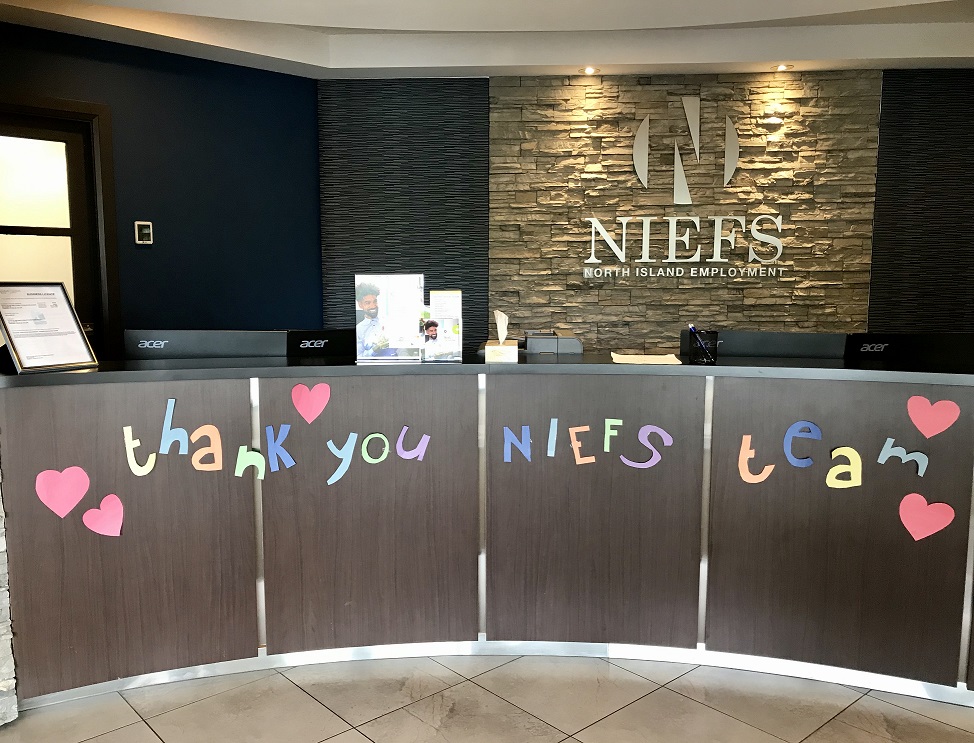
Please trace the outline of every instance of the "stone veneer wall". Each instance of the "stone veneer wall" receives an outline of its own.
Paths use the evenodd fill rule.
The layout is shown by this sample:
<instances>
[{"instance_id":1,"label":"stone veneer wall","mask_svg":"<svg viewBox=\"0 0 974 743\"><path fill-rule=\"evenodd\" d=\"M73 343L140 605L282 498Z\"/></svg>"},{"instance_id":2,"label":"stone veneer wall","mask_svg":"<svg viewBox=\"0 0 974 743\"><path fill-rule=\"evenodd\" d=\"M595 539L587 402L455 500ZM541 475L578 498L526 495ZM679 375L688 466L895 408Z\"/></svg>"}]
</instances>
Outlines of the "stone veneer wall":
<instances>
[{"instance_id":1,"label":"stone veneer wall","mask_svg":"<svg viewBox=\"0 0 974 743\"><path fill-rule=\"evenodd\" d=\"M672 351L678 348L679 331L691 320L700 328L848 332L866 329L882 72L876 71L661 76L492 78L490 82L490 307L508 313L512 328L568 329L582 338L587 350ZM783 252L776 266L785 269L781 277L635 277L635 266L666 267L666 216L700 216L702 229L696 235L705 259L713 246L712 216L746 216L748 224L761 213L781 213ZM591 228L585 217L596 217L620 241L619 217L653 216L651 265L634 263L641 253L641 224L636 218L629 225L627 264L620 264L601 239L596 246L604 268L630 266L631 276L583 278L584 261L590 254ZM632 148L635 131L647 113L651 118L649 187L644 189L633 170ZM740 138L740 167L728 187L722 187L725 116L732 117ZM680 147L693 205L674 207L673 189L674 140ZM700 162L696 160L680 96L701 97ZM738 233L737 247L725 267L759 266L746 263L750 235Z\"/></svg>"},{"instance_id":2,"label":"stone veneer wall","mask_svg":"<svg viewBox=\"0 0 974 743\"><path fill-rule=\"evenodd\" d=\"M5 535L5 514L0 498L0 726L17 718L18 710L15 686L15 669L12 648L12 635L9 590L9 581L8 560Z\"/></svg>"}]
</instances>

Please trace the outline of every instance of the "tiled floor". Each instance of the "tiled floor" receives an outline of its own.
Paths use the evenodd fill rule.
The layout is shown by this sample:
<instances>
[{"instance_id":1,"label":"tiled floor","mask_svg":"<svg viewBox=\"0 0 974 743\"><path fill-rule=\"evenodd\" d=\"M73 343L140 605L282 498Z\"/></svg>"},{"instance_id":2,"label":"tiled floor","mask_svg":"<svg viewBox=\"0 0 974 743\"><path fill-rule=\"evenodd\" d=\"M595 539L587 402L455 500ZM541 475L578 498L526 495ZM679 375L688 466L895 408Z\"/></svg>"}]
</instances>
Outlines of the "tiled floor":
<instances>
[{"instance_id":1,"label":"tiled floor","mask_svg":"<svg viewBox=\"0 0 974 743\"><path fill-rule=\"evenodd\" d=\"M974 743L974 709L820 682L741 671L658 662L586 658L473 656L360 661L263 671L182 682L99 696L22 713L21 719L0 729L0 743L348 743L811 743Z\"/></svg>"}]
</instances>

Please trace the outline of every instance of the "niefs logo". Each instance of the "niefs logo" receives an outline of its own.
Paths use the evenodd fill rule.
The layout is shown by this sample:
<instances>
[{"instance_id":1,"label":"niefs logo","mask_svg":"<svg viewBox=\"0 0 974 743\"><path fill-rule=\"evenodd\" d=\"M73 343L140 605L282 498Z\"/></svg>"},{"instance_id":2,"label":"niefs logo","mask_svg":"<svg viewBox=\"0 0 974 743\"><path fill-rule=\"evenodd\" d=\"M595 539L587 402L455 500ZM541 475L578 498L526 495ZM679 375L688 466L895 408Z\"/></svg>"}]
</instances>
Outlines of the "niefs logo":
<instances>
[{"instance_id":1,"label":"niefs logo","mask_svg":"<svg viewBox=\"0 0 974 743\"><path fill-rule=\"evenodd\" d=\"M636 174L644 188L649 187L650 121L648 114L638 127L633 146L633 163ZM728 186L738 168L740 149L738 133L730 117L725 117L725 133L723 185ZM693 204L686 178L681 154L678 143L674 142L673 196L675 205ZM683 96L682 104L691 135L696 161L700 161L700 96Z\"/></svg>"}]
</instances>

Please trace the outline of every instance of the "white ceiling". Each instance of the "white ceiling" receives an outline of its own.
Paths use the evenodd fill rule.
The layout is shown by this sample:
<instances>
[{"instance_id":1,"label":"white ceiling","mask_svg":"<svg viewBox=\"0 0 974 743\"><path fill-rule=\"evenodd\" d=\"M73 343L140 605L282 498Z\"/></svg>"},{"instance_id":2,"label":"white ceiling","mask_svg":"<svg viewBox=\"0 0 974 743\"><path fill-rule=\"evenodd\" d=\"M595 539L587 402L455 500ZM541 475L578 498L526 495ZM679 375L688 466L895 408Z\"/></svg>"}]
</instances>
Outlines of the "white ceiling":
<instances>
[{"instance_id":1,"label":"white ceiling","mask_svg":"<svg viewBox=\"0 0 974 743\"><path fill-rule=\"evenodd\" d=\"M97 4L66 0L13 0L0 3L0 20L318 78L339 77L474 76L528 74L578 74L579 68L592 64L604 75L655 72L769 71L777 63L793 64L796 70L893 67L974 66L974 0L808 0L804 2L756 0L363 0L106 0Z\"/></svg>"}]
</instances>

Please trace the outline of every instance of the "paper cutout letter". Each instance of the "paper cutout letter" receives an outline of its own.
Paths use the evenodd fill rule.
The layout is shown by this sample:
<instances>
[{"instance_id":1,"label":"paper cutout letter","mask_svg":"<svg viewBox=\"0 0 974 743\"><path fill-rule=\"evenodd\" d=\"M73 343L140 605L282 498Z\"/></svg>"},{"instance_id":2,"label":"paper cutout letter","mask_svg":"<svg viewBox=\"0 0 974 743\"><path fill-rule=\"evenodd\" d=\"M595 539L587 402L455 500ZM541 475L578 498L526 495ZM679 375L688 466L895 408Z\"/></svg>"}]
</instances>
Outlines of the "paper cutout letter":
<instances>
[{"instance_id":1,"label":"paper cutout letter","mask_svg":"<svg viewBox=\"0 0 974 743\"><path fill-rule=\"evenodd\" d=\"M123 427L123 433L127 462L133 474L140 477L148 475L154 468L156 461L156 453L152 451L147 458L145 465L139 465L135 456L135 449L141 445L141 440L133 438L131 425Z\"/></svg>"},{"instance_id":2,"label":"paper cutout letter","mask_svg":"<svg viewBox=\"0 0 974 743\"><path fill-rule=\"evenodd\" d=\"M335 445L333 441L329 439L326 443L329 450L341 460L339 465L335 472L327 479L326 484L331 485L340 480L347 471L354 453L355 447L359 434L355 432L350 432L344 445L339 450Z\"/></svg>"},{"instance_id":3,"label":"paper cutout letter","mask_svg":"<svg viewBox=\"0 0 974 743\"><path fill-rule=\"evenodd\" d=\"M306 422L310 424L318 417L328 404L331 392L329 383L320 383L309 389L305 384L298 384L293 387L291 392L292 402L296 410Z\"/></svg>"},{"instance_id":4,"label":"paper cutout letter","mask_svg":"<svg viewBox=\"0 0 974 743\"><path fill-rule=\"evenodd\" d=\"M276 472L280 469L279 464L279 460L284 463L284 467L288 469L294 465L295 461L282 445L289 433L290 428L290 424L281 424L278 435L275 439L273 426L267 426L265 430L267 445L267 459L270 465L271 472Z\"/></svg>"},{"instance_id":5,"label":"paper cutout letter","mask_svg":"<svg viewBox=\"0 0 974 743\"><path fill-rule=\"evenodd\" d=\"M894 446L895 438L887 438L883 448L877 460L879 464L884 464L892 457L897 457L902 463L912 462L916 463L918 476L923 477L927 468L929 460L927 455L919 451L907 453L906 448Z\"/></svg>"},{"instance_id":6,"label":"paper cutout letter","mask_svg":"<svg viewBox=\"0 0 974 743\"><path fill-rule=\"evenodd\" d=\"M619 419L606 418L604 426L604 436L603 449L606 453L610 452L611 446L611 438L617 436L618 432L614 429L623 425L623 420Z\"/></svg>"},{"instance_id":7,"label":"paper cutout letter","mask_svg":"<svg viewBox=\"0 0 974 743\"><path fill-rule=\"evenodd\" d=\"M550 458L555 456L557 439L558 419L553 417L550 421L549 428L547 450L547 456Z\"/></svg>"},{"instance_id":8,"label":"paper cutout letter","mask_svg":"<svg viewBox=\"0 0 974 743\"><path fill-rule=\"evenodd\" d=\"M380 463L388 457L390 450L390 443L387 437L381 433L373 433L365 437L362 442L361 449L361 455L364 461L370 464L375 464ZM372 457L368 448L371 441L376 439L381 440L383 445L381 453L378 457Z\"/></svg>"},{"instance_id":9,"label":"paper cutout letter","mask_svg":"<svg viewBox=\"0 0 974 743\"><path fill-rule=\"evenodd\" d=\"M800 458L795 456L792 452L792 443L794 438L802 438L816 440L821 440L822 436L821 430L815 424L808 421L797 421L789 427L784 437L783 446L785 455L789 463L794 466L800 468L807 468L813 464L813 459L809 457Z\"/></svg>"},{"instance_id":10,"label":"paper cutout letter","mask_svg":"<svg viewBox=\"0 0 974 743\"><path fill-rule=\"evenodd\" d=\"M508 463L512 461L511 457L512 453L511 448L512 444L519 450L528 462L531 462L531 447L530 426L522 426L521 439L518 439L510 428L504 426L504 461Z\"/></svg>"},{"instance_id":11,"label":"paper cutout letter","mask_svg":"<svg viewBox=\"0 0 974 743\"><path fill-rule=\"evenodd\" d=\"M645 425L640 428L637 438L644 446L652 452L652 456L648 461L641 463L633 462L620 454L620 460L629 467L644 469L655 466L662 458L660 453L652 444L648 438L653 432L660 436L664 446L668 447L673 444L673 439L671 435L663 429L653 425Z\"/></svg>"},{"instance_id":12,"label":"paper cutout letter","mask_svg":"<svg viewBox=\"0 0 974 743\"><path fill-rule=\"evenodd\" d=\"M582 442L577 439L576 433L586 432L590 430L589 426L583 426L579 427L569 427L568 431L571 443L570 445L573 451L576 465L580 465L594 463L597 459L593 456L585 457L581 456L581 450Z\"/></svg>"},{"instance_id":13,"label":"paper cutout letter","mask_svg":"<svg viewBox=\"0 0 974 743\"><path fill-rule=\"evenodd\" d=\"M960 409L956 402L943 400L933 404L926 398L922 396L914 396L909 398L907 406L910 419L923 436L928 439L948 429L958 418L960 414Z\"/></svg>"},{"instance_id":14,"label":"paper cutout letter","mask_svg":"<svg viewBox=\"0 0 974 743\"><path fill-rule=\"evenodd\" d=\"M902 499L899 508L899 513L901 521L916 542L942 530L952 522L955 516L954 508L945 503L936 503L928 504L927 500L921 495L916 493L910 493Z\"/></svg>"},{"instance_id":15,"label":"paper cutout letter","mask_svg":"<svg viewBox=\"0 0 974 743\"><path fill-rule=\"evenodd\" d=\"M182 428L172 428L172 422L176 400L177 399L171 398L167 400L167 408L165 416L159 451L160 454L168 454L172 444L176 442L179 444L178 453L184 455L188 453L188 434L186 430Z\"/></svg>"},{"instance_id":16,"label":"paper cutout letter","mask_svg":"<svg viewBox=\"0 0 974 743\"><path fill-rule=\"evenodd\" d=\"M90 483L89 476L81 467L71 466L62 471L52 470L46 470L39 473L35 479L35 491L41 502L62 519L79 503L89 489Z\"/></svg>"},{"instance_id":17,"label":"paper cutout letter","mask_svg":"<svg viewBox=\"0 0 974 743\"><path fill-rule=\"evenodd\" d=\"M405 436L409 429L409 426L404 426L397 440L396 446L396 450L399 457L404 460L415 459L422 461L424 457L431 437L427 434L422 435L419 443L414 449L410 450L405 449L404 444Z\"/></svg>"},{"instance_id":18,"label":"paper cutout letter","mask_svg":"<svg viewBox=\"0 0 974 743\"><path fill-rule=\"evenodd\" d=\"M743 435L742 440L738 463L739 473L743 481L752 484L756 484L762 482L768 478L775 468L775 464L770 464L765 466L759 474L752 474L749 469L748 462L755 457L755 452L751 447L752 435Z\"/></svg>"},{"instance_id":19,"label":"paper cutout letter","mask_svg":"<svg viewBox=\"0 0 974 743\"><path fill-rule=\"evenodd\" d=\"M832 466L827 475L826 480L827 487L838 489L857 487L862 486L862 466L860 454L853 448L849 447L839 447L830 452L833 462L837 456L843 456L849 459L849 464L836 464ZM845 473L848 477L839 477Z\"/></svg>"},{"instance_id":20,"label":"paper cutout letter","mask_svg":"<svg viewBox=\"0 0 974 743\"><path fill-rule=\"evenodd\" d=\"M123 519L123 504L115 494L109 494L102 499L99 509L90 509L83 514L82 519L85 526L93 532L106 536L117 537L121 535Z\"/></svg>"},{"instance_id":21,"label":"paper cutout letter","mask_svg":"<svg viewBox=\"0 0 974 743\"><path fill-rule=\"evenodd\" d=\"M209 424L195 429L189 438L194 444L205 435L209 440L209 446L199 448L193 453L192 462L194 469L201 471L220 471L223 467L223 457L222 440L220 432L216 426ZM202 462L205 456L212 456L212 462Z\"/></svg>"},{"instance_id":22,"label":"paper cutout letter","mask_svg":"<svg viewBox=\"0 0 974 743\"><path fill-rule=\"evenodd\" d=\"M247 467L255 467L258 479L263 480L265 475L266 463L262 454L258 451L249 451L246 445L241 445L238 450L234 474L237 477L242 477Z\"/></svg>"}]
</instances>

